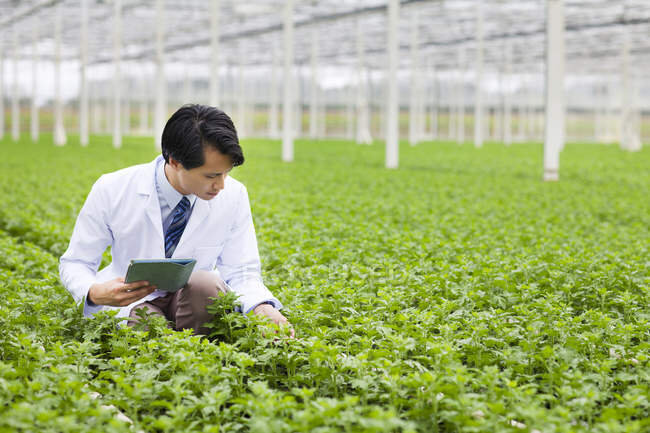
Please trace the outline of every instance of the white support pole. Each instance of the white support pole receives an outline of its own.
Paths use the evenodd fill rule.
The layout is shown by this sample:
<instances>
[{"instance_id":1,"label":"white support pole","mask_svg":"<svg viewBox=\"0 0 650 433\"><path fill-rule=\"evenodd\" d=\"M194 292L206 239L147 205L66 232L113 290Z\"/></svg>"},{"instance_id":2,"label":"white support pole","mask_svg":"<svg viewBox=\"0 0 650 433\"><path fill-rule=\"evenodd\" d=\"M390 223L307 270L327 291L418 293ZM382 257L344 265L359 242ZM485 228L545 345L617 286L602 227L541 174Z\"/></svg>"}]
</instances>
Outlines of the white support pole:
<instances>
[{"instance_id":1,"label":"white support pole","mask_svg":"<svg viewBox=\"0 0 650 433\"><path fill-rule=\"evenodd\" d=\"M420 113L418 111L418 98L421 91L419 84L419 27L418 18L419 10L411 14L411 18L410 26L411 30L410 41L410 49L411 75L409 109L409 144L412 146L416 145L419 140L418 133L418 117Z\"/></svg>"},{"instance_id":2,"label":"white support pole","mask_svg":"<svg viewBox=\"0 0 650 433\"><path fill-rule=\"evenodd\" d=\"M437 75L436 71L436 67L432 61L431 82L432 87L431 102L430 100L431 106L430 118L431 126L431 138L434 140L438 139L438 116L439 96Z\"/></svg>"},{"instance_id":3,"label":"white support pole","mask_svg":"<svg viewBox=\"0 0 650 433\"><path fill-rule=\"evenodd\" d=\"M483 95L483 53L484 31L483 32L484 23L483 2L478 2L476 6L477 17L476 36L476 86L475 99L474 122L474 143L477 148L482 147L484 139L484 118Z\"/></svg>"},{"instance_id":4,"label":"white support pole","mask_svg":"<svg viewBox=\"0 0 650 433\"><path fill-rule=\"evenodd\" d=\"M63 123L63 107L61 93L61 73L60 69L61 59L61 44L62 22L62 4L60 3L56 5L55 18L55 45L54 86L55 93L54 114L54 143L58 146L62 146L66 144L67 139Z\"/></svg>"},{"instance_id":5,"label":"white support pole","mask_svg":"<svg viewBox=\"0 0 650 433\"><path fill-rule=\"evenodd\" d=\"M546 60L546 124L544 150L544 181L559 181L559 161L561 146L564 141L565 129L565 100L564 87L565 65L565 44L564 37L565 29L564 0L547 0L547 37Z\"/></svg>"},{"instance_id":6,"label":"white support pole","mask_svg":"<svg viewBox=\"0 0 650 433\"><path fill-rule=\"evenodd\" d=\"M494 141L503 141L502 124L503 126L503 80L504 82L503 72L501 68L496 68L497 80L497 87L496 96L493 104L494 108L493 130L492 139Z\"/></svg>"},{"instance_id":7,"label":"white support pole","mask_svg":"<svg viewBox=\"0 0 650 433\"><path fill-rule=\"evenodd\" d=\"M357 19L356 26L356 43L357 65L357 81L356 104L356 140L357 144L364 144L368 145L372 144L372 137L370 131L370 119L368 101L368 73L365 62L365 43L363 31L364 30L359 19Z\"/></svg>"},{"instance_id":8,"label":"white support pole","mask_svg":"<svg viewBox=\"0 0 650 433\"><path fill-rule=\"evenodd\" d=\"M90 125L89 130L91 134L95 135L101 133L101 101L98 95L98 85L92 82L89 82L89 97L90 119Z\"/></svg>"},{"instance_id":9,"label":"white support pole","mask_svg":"<svg viewBox=\"0 0 650 433\"><path fill-rule=\"evenodd\" d=\"M277 43L274 40L272 51L273 55L271 69L271 78L270 99L269 116L268 120L269 124L268 126L270 139L279 139L278 118L278 90L279 86L278 79L278 57L279 59Z\"/></svg>"},{"instance_id":10,"label":"white support pole","mask_svg":"<svg viewBox=\"0 0 650 433\"><path fill-rule=\"evenodd\" d=\"M165 18L164 0L156 0L155 6L156 10L156 85L155 100L154 123L154 141L157 149L161 149L161 139L163 130L167 119L166 83L165 70L164 66L165 60L164 42L165 34Z\"/></svg>"},{"instance_id":11,"label":"white support pole","mask_svg":"<svg viewBox=\"0 0 650 433\"><path fill-rule=\"evenodd\" d=\"M220 0L210 0L210 47L211 51L210 62L210 73L209 77L210 93L210 105L216 107L220 105L219 84L219 49L220 29L219 25L220 11Z\"/></svg>"},{"instance_id":12,"label":"white support pole","mask_svg":"<svg viewBox=\"0 0 650 433\"><path fill-rule=\"evenodd\" d=\"M113 64L114 68L113 79L113 87L112 91L113 95L113 133L112 142L114 148L120 148L122 144L121 106L122 101L121 94L121 49L122 27L122 5L121 7L122 0L114 0L113 43Z\"/></svg>"},{"instance_id":13,"label":"white support pole","mask_svg":"<svg viewBox=\"0 0 650 433\"><path fill-rule=\"evenodd\" d=\"M318 28L314 26L311 30L310 69L310 89L309 112L309 137L314 140L318 134L318 95L319 91L318 76L318 58L319 54L318 45Z\"/></svg>"},{"instance_id":14,"label":"white support pole","mask_svg":"<svg viewBox=\"0 0 650 433\"><path fill-rule=\"evenodd\" d=\"M343 95L346 101L346 139L350 140L354 140L354 133L355 125L354 116L356 101L355 93L353 92L352 79L347 87L347 93L344 93Z\"/></svg>"},{"instance_id":15,"label":"white support pole","mask_svg":"<svg viewBox=\"0 0 650 433\"><path fill-rule=\"evenodd\" d=\"M617 80L615 75L611 75L613 76L608 77L608 86L609 90L608 99L608 120L607 129L608 143L612 143L616 141L619 135L619 134L616 128L618 123L618 119L616 115L617 105L618 100L617 99L616 82Z\"/></svg>"},{"instance_id":16,"label":"white support pole","mask_svg":"<svg viewBox=\"0 0 650 433\"><path fill-rule=\"evenodd\" d=\"M245 75L245 66L244 62L247 57L246 54L245 41L241 39L238 43L239 57L239 62L237 72L237 96L236 100L237 108L237 120L236 124L237 132L239 138L246 138L248 135L246 120L247 90Z\"/></svg>"},{"instance_id":17,"label":"white support pole","mask_svg":"<svg viewBox=\"0 0 650 433\"><path fill-rule=\"evenodd\" d=\"M388 0L388 44L387 48L388 54L388 79L387 88L388 92L387 103L386 134L386 168L397 168L399 161L399 111L398 88L397 75L399 60L398 56L399 54L398 34L399 26L400 4L399 0Z\"/></svg>"},{"instance_id":18,"label":"white support pole","mask_svg":"<svg viewBox=\"0 0 650 433\"><path fill-rule=\"evenodd\" d=\"M621 103L621 128L620 145L621 149L631 151L637 151L641 150L641 143L640 136L636 119L634 95L634 82L631 71L630 60L630 37L629 30L625 28L623 34L621 77L622 98Z\"/></svg>"},{"instance_id":19,"label":"white support pole","mask_svg":"<svg viewBox=\"0 0 650 433\"><path fill-rule=\"evenodd\" d=\"M513 51L512 42L508 41L505 48L505 68L504 85L502 89L503 95L504 112L503 115L503 137L504 143L507 147L512 144L512 82L513 78L512 73Z\"/></svg>"},{"instance_id":20,"label":"white support pole","mask_svg":"<svg viewBox=\"0 0 650 433\"><path fill-rule=\"evenodd\" d=\"M457 130L456 124L457 112L457 83L453 77L457 75L457 73L450 74L448 70L447 83L442 87L446 89L447 120L447 140L452 141L455 139Z\"/></svg>"},{"instance_id":21,"label":"white support pole","mask_svg":"<svg viewBox=\"0 0 650 433\"><path fill-rule=\"evenodd\" d=\"M600 102L601 118L600 139L599 137L601 143L607 143L608 139L607 136L608 130L607 126L609 122L608 109L608 102L610 90L608 83L607 77L604 78L601 83L601 97Z\"/></svg>"},{"instance_id":22,"label":"white support pole","mask_svg":"<svg viewBox=\"0 0 650 433\"><path fill-rule=\"evenodd\" d=\"M5 129L5 117L4 94L4 54L2 41L0 39L0 140L4 139Z\"/></svg>"},{"instance_id":23,"label":"white support pole","mask_svg":"<svg viewBox=\"0 0 650 433\"><path fill-rule=\"evenodd\" d=\"M125 90L120 93L123 95L122 102L122 136L130 134L131 130L131 97L133 90L132 82L130 78L126 78L122 83L121 88Z\"/></svg>"},{"instance_id":24,"label":"white support pole","mask_svg":"<svg viewBox=\"0 0 650 433\"><path fill-rule=\"evenodd\" d=\"M81 24L80 47L80 99L79 103L80 109L80 114L79 137L81 146L88 146L88 89L86 71L87 73L88 49L88 0L81 0Z\"/></svg>"},{"instance_id":25,"label":"white support pole","mask_svg":"<svg viewBox=\"0 0 650 433\"><path fill-rule=\"evenodd\" d=\"M148 91L149 87L148 82L149 80L142 78L140 84L140 90L139 113L139 131L141 135L146 135L149 130L149 118L148 95ZM143 75L146 75L146 72L143 72Z\"/></svg>"},{"instance_id":26,"label":"white support pole","mask_svg":"<svg viewBox=\"0 0 650 433\"><path fill-rule=\"evenodd\" d=\"M30 130L31 140L34 142L38 141L39 135L39 114L37 102L38 88L38 59L39 61L37 44L38 38L38 22L35 16L32 23L32 91L30 117Z\"/></svg>"},{"instance_id":27,"label":"white support pole","mask_svg":"<svg viewBox=\"0 0 650 433\"><path fill-rule=\"evenodd\" d=\"M104 127L104 133L107 135L111 135L112 131L113 117L113 111L112 96L109 90L107 90L104 95L104 114L105 118ZM106 86L108 85L105 83L103 84Z\"/></svg>"},{"instance_id":28,"label":"white support pole","mask_svg":"<svg viewBox=\"0 0 650 433\"><path fill-rule=\"evenodd\" d=\"M89 129L92 134L98 134L100 131L101 116L100 110L99 99L97 93L97 86L89 84L89 96L90 116L91 114L90 123L90 127Z\"/></svg>"},{"instance_id":29,"label":"white support pole","mask_svg":"<svg viewBox=\"0 0 650 433\"><path fill-rule=\"evenodd\" d=\"M293 6L294 0L285 0L283 22L284 73L283 106L282 155L282 160L286 162L291 162L294 158L294 145L293 141L294 133L293 117L294 103L294 80L293 76L294 50L294 27Z\"/></svg>"},{"instance_id":30,"label":"white support pole","mask_svg":"<svg viewBox=\"0 0 650 433\"><path fill-rule=\"evenodd\" d=\"M319 99L323 101L318 103L318 111L317 109L318 117L317 123L318 127L317 136L324 138L328 137L327 136L327 123L328 103L327 94L325 89L321 89Z\"/></svg>"},{"instance_id":31,"label":"white support pole","mask_svg":"<svg viewBox=\"0 0 650 433\"><path fill-rule=\"evenodd\" d=\"M12 141L18 141L20 136L20 121L19 98L18 63L19 62L18 55L18 32L16 28L16 24L15 23L12 31L13 37L13 44L12 48L13 56L13 75L12 98L11 104L12 110Z\"/></svg>"},{"instance_id":32,"label":"white support pole","mask_svg":"<svg viewBox=\"0 0 650 433\"><path fill-rule=\"evenodd\" d=\"M458 144L463 144L465 141L465 119L466 115L465 98L465 75L466 77L465 68L465 51L463 47L459 45L457 56L458 56L457 60L459 69L459 83L456 88L457 94L457 119L456 124L457 130L456 137Z\"/></svg>"},{"instance_id":33,"label":"white support pole","mask_svg":"<svg viewBox=\"0 0 650 433\"><path fill-rule=\"evenodd\" d=\"M598 82L591 86L590 90L591 90L590 102L589 106L593 107L592 108L593 130L593 137L592 141L595 143L599 143L601 142L603 122L604 119L601 117L602 113L601 111L602 97L603 94L601 88L601 84Z\"/></svg>"}]
</instances>

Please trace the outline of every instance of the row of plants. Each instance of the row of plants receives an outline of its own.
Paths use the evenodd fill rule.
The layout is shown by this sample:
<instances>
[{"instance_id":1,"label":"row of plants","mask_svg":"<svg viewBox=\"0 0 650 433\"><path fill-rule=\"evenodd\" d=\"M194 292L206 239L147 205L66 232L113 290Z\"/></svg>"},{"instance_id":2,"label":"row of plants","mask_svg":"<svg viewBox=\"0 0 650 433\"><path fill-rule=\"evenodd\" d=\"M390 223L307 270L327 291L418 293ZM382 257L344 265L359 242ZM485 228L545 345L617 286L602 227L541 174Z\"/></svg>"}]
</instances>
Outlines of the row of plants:
<instances>
[{"instance_id":1,"label":"row of plants","mask_svg":"<svg viewBox=\"0 0 650 433\"><path fill-rule=\"evenodd\" d=\"M0 431L30 430L57 431L450 431L646 431L650 426L648 293L650 286L648 253L650 176L647 151L631 156L606 147L574 145L563 151L563 181L557 184L542 184L535 170L541 156L534 144L504 148L492 144L479 151L439 142L403 149L401 171L383 170L381 149L342 142L299 142L295 164L280 163L278 143L259 140L243 143L248 162L232 174L248 185L267 286L282 300L299 338L289 339L284 331L233 312L234 296L219 298L211 308L216 314L209 340L169 330L162 319L149 318L141 329L120 328L119 321L107 313L86 321L58 280L57 259L65 249L77 213L92 183L101 173L154 158L148 143L133 140L117 151L98 138L88 147L53 148L44 143L3 144L9 156L1 162L0 195L6 205L0 212L0 318L5 332L0 338Z\"/></svg>"}]
</instances>

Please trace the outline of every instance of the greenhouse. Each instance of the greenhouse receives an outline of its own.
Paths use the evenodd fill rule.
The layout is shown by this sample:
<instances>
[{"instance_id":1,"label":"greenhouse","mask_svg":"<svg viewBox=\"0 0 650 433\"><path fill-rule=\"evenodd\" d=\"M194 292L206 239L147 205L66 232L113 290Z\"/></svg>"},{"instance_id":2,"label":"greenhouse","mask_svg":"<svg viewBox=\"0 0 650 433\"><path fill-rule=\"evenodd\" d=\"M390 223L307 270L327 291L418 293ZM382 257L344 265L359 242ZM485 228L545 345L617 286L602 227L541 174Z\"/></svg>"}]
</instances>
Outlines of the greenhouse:
<instances>
[{"instance_id":1,"label":"greenhouse","mask_svg":"<svg viewBox=\"0 0 650 433\"><path fill-rule=\"evenodd\" d=\"M650 432L650 2L643 0L0 0L0 198L0 325L0 432L191 432Z\"/></svg>"}]
</instances>

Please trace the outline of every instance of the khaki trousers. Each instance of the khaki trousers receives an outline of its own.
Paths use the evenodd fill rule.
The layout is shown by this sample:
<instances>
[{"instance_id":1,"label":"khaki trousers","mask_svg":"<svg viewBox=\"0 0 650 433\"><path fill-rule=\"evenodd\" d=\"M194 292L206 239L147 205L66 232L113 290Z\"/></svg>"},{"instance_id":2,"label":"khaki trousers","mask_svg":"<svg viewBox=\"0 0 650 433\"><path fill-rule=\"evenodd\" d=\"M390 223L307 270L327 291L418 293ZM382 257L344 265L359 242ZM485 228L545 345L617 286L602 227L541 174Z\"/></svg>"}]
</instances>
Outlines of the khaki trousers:
<instances>
[{"instance_id":1,"label":"khaki trousers","mask_svg":"<svg viewBox=\"0 0 650 433\"><path fill-rule=\"evenodd\" d=\"M127 326L134 326L139 320L137 316L139 310L145 309L148 313L162 316L171 322L170 326L177 330L192 329L195 335L207 335L211 330L203 325L212 319L213 315L208 313L206 307L212 303L214 298L227 291L225 283L222 279L207 271L198 271L193 273L188 284L176 292L143 303L133 308L130 314Z\"/></svg>"}]
</instances>

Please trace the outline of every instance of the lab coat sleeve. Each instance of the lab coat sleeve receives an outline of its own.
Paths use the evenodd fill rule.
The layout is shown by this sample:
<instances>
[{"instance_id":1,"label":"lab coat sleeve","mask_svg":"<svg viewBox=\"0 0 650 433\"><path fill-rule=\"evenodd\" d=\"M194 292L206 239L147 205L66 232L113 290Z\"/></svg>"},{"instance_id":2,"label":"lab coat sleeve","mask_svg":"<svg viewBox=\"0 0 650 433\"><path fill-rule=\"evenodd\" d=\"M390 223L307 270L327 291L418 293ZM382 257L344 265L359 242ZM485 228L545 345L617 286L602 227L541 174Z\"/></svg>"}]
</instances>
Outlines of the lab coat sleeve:
<instances>
[{"instance_id":1,"label":"lab coat sleeve","mask_svg":"<svg viewBox=\"0 0 650 433\"><path fill-rule=\"evenodd\" d=\"M242 185L235 209L235 220L221 254L217 261L217 269L224 280L239 297L242 312L247 313L260 303L268 302L278 309L282 309L282 304L277 300L263 283L261 275L261 267L256 238L247 191Z\"/></svg>"},{"instance_id":2,"label":"lab coat sleeve","mask_svg":"<svg viewBox=\"0 0 650 433\"><path fill-rule=\"evenodd\" d=\"M96 282L96 275L104 252L108 246L112 244L113 237L108 222L109 206L110 202L106 194L106 187L100 178L93 186L77 218L68 248L60 259L59 269L61 281L77 303L84 302L84 315L88 316L100 310L103 306L97 305L90 305L86 300L90 286Z\"/></svg>"}]
</instances>

